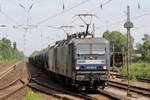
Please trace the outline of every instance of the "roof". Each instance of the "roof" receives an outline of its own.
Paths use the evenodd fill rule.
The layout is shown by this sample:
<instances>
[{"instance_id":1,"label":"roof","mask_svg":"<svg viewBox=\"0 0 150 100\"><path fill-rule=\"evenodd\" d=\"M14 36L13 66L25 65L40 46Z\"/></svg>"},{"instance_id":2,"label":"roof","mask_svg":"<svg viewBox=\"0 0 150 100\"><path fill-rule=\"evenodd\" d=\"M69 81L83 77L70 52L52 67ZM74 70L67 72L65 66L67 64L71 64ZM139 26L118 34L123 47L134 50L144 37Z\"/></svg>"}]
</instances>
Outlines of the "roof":
<instances>
[{"instance_id":1,"label":"roof","mask_svg":"<svg viewBox=\"0 0 150 100\"><path fill-rule=\"evenodd\" d=\"M105 44L109 43L106 39L102 38L76 38L78 39L74 38L72 39L71 39L69 43L76 43L74 44L83 43L107 43Z\"/></svg>"}]
</instances>

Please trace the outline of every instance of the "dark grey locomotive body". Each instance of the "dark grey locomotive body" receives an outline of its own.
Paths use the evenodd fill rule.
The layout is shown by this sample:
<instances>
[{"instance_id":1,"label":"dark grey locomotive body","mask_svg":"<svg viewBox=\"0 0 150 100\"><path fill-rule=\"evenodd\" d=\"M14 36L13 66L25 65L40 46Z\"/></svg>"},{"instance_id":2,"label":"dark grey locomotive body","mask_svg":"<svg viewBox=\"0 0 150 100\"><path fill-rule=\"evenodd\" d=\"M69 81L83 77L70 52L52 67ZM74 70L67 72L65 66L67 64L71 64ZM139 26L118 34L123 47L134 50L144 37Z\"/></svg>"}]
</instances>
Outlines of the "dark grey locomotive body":
<instances>
[{"instance_id":1,"label":"dark grey locomotive body","mask_svg":"<svg viewBox=\"0 0 150 100\"><path fill-rule=\"evenodd\" d=\"M41 68L45 69L49 74L49 76L55 79L61 80L65 82L66 84L71 85L77 87L84 87L82 86L91 87L95 87L100 86L105 87L109 78L110 58L109 60L110 55L109 50L109 42L103 38L86 38L78 39L74 38L70 40L65 40L56 42L56 44L48 49L47 51L37 55L30 57L29 58L29 62L33 63L34 64L40 64L41 66Z\"/></svg>"}]
</instances>

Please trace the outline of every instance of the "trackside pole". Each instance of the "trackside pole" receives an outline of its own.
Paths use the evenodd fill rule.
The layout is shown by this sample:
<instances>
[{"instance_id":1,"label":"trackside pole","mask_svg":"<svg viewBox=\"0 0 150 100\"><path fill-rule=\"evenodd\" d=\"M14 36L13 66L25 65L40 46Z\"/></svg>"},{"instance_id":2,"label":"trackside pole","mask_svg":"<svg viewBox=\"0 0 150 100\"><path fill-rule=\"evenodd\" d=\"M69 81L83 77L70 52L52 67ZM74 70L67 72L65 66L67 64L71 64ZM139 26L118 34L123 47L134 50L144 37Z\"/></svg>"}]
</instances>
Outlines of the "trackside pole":
<instances>
[{"instance_id":1,"label":"trackside pole","mask_svg":"<svg viewBox=\"0 0 150 100\"><path fill-rule=\"evenodd\" d=\"M130 37L131 39L130 34L130 29L133 28L133 24L130 20L130 7L128 4L127 9L127 21L124 25L124 28L127 28L127 67L128 81L128 85L127 96L130 96L130 68L131 62L130 64L131 60L131 58L130 60L131 56L131 44L130 46L131 42L131 41Z\"/></svg>"}]
</instances>

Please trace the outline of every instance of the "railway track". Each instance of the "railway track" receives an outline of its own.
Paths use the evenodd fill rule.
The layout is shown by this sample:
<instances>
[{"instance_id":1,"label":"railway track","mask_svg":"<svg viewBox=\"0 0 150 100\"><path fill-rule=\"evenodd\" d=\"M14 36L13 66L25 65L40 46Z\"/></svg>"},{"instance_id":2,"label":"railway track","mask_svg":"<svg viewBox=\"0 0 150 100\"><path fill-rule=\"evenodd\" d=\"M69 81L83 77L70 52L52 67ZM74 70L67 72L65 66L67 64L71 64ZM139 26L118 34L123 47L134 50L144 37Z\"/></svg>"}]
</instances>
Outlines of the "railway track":
<instances>
[{"instance_id":1,"label":"railway track","mask_svg":"<svg viewBox=\"0 0 150 100\"><path fill-rule=\"evenodd\" d=\"M36 73L37 74L33 73L35 74L32 73L32 75L29 70L28 73L28 81L25 81L21 78L23 78L23 71L24 67L23 69L19 71L19 77L15 80L10 83L5 85L6 86L0 87L0 100L3 100L8 98L17 92L26 87L30 87L32 89L36 90L40 92L54 97L62 100L76 100L80 99L87 100L99 100L99 98L95 98L94 96L90 96L88 93L76 91L71 91L67 88L65 88L63 89L53 85L47 84L44 83L44 82L37 80L39 76L39 74L42 74L42 72L40 72L36 71L35 69L32 69L33 72L35 70ZM110 98L111 99L120 100L123 98L121 97L120 97L104 90L98 89L95 95L99 96L101 94ZM124 100L128 100L126 99L124 98Z\"/></svg>"},{"instance_id":2,"label":"railway track","mask_svg":"<svg viewBox=\"0 0 150 100\"><path fill-rule=\"evenodd\" d=\"M123 97L119 95L117 95L111 92L105 91L107 90L98 89L99 92L104 95L110 98L112 98L112 100L131 100L126 97Z\"/></svg>"},{"instance_id":3,"label":"railway track","mask_svg":"<svg viewBox=\"0 0 150 100\"><path fill-rule=\"evenodd\" d=\"M7 70L0 74L0 79L1 79L5 76L10 72L16 68L16 67L19 63L20 62L16 63L8 68Z\"/></svg>"},{"instance_id":4,"label":"railway track","mask_svg":"<svg viewBox=\"0 0 150 100\"><path fill-rule=\"evenodd\" d=\"M56 87L47 85L34 79L31 79L31 81L33 81L41 86L45 87L54 91L55 91L68 95L79 98L87 100L96 100L96 98L89 96L85 93L83 92L79 92L78 90L78 93L76 92L67 91L62 89L60 89ZM68 99L71 100L69 98L63 97L59 97L62 98L65 100ZM54 95L54 97L57 97L57 95ZM53 95L53 94L52 93L52 95Z\"/></svg>"},{"instance_id":5,"label":"railway track","mask_svg":"<svg viewBox=\"0 0 150 100\"><path fill-rule=\"evenodd\" d=\"M126 79L127 79L127 76L125 76L117 74L111 73L111 76L116 76L117 78ZM137 77L135 78L140 82L150 83L150 80Z\"/></svg>"},{"instance_id":6,"label":"railway track","mask_svg":"<svg viewBox=\"0 0 150 100\"><path fill-rule=\"evenodd\" d=\"M20 80L22 76L22 71L20 71L19 76L16 80L14 80L11 82L5 85L2 86L4 87L0 87L0 91L1 90L5 89L15 84L19 81L22 81Z\"/></svg>"},{"instance_id":7,"label":"railway track","mask_svg":"<svg viewBox=\"0 0 150 100\"><path fill-rule=\"evenodd\" d=\"M141 87L137 87L137 86L130 85L130 91L135 92L139 94L141 94L145 96L150 96L150 89L145 88ZM127 84L122 83L113 81L109 81L109 86L110 86L122 89L127 90L128 86Z\"/></svg>"},{"instance_id":8,"label":"railway track","mask_svg":"<svg viewBox=\"0 0 150 100\"><path fill-rule=\"evenodd\" d=\"M127 98L123 98L119 96L109 92L101 89L95 90L94 90L95 92L93 93L95 93L93 97L91 93L90 95L87 90L87 92L83 91L73 91L69 89L64 87L64 89L59 86L58 87L50 84L48 83L46 83L43 81L38 80L39 77L40 76L33 73L34 74L29 76L31 76L31 80L29 84L27 85L31 88L41 92L48 95L55 97L59 99L68 100L73 100L71 99L75 100L79 99L90 100L99 100L99 98L95 98L95 94L97 97L101 97L99 96L102 95L106 97L108 97L113 100L120 100L125 99L123 100L128 100ZM42 72L37 72L39 71L34 70L35 72L39 74L40 73L42 76ZM30 72L29 74L31 74Z\"/></svg>"},{"instance_id":9,"label":"railway track","mask_svg":"<svg viewBox=\"0 0 150 100\"><path fill-rule=\"evenodd\" d=\"M1 97L0 95L0 100L2 100L6 99L14 94L18 91L22 89L27 86L28 82L27 82L23 80L22 81L24 71L24 67L23 66L22 70L19 71L18 78L15 80L7 84L2 87L0 87L0 93Z\"/></svg>"},{"instance_id":10,"label":"railway track","mask_svg":"<svg viewBox=\"0 0 150 100\"><path fill-rule=\"evenodd\" d=\"M67 91L60 89L56 88L58 87L52 87L54 86L47 85L34 79L31 79L31 83L32 81L35 83L32 83L28 84L28 86L34 89L40 90L39 91L47 94L57 98L59 99L68 100L73 100L78 99L81 98L79 99L92 100L97 100L93 97L91 97L84 93L81 94L80 92L79 94Z\"/></svg>"},{"instance_id":11,"label":"railway track","mask_svg":"<svg viewBox=\"0 0 150 100\"><path fill-rule=\"evenodd\" d=\"M68 91L65 90L61 88L61 90L59 87L49 84L43 83L45 82L40 81L37 79L38 75L34 74L32 75L29 71L29 75L31 78L29 85L28 83L28 87L29 87L35 90L39 91L43 93L54 97L62 100L74 100L78 99L91 100L97 100L93 97L91 97L84 93L79 93ZM41 73L40 71L39 73Z\"/></svg>"}]
</instances>

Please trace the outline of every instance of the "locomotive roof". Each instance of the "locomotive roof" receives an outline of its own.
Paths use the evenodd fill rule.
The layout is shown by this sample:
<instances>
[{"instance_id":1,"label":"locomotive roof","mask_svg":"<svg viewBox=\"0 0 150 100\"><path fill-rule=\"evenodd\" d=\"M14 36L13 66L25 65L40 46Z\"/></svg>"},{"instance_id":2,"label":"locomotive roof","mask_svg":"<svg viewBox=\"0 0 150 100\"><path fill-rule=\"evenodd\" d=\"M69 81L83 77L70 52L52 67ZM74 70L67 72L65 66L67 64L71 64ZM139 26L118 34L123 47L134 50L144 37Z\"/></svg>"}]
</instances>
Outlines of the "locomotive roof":
<instances>
[{"instance_id":1,"label":"locomotive roof","mask_svg":"<svg viewBox=\"0 0 150 100\"><path fill-rule=\"evenodd\" d=\"M54 48L68 44L75 43L75 44L82 43L101 43L108 44L109 42L104 38L72 38L72 39L68 41L69 40L61 40L56 42L55 45L54 45L49 48Z\"/></svg>"},{"instance_id":2,"label":"locomotive roof","mask_svg":"<svg viewBox=\"0 0 150 100\"><path fill-rule=\"evenodd\" d=\"M103 43L107 44L109 42L104 38L75 38L71 39L69 43L76 43L74 44L83 43Z\"/></svg>"}]
</instances>

